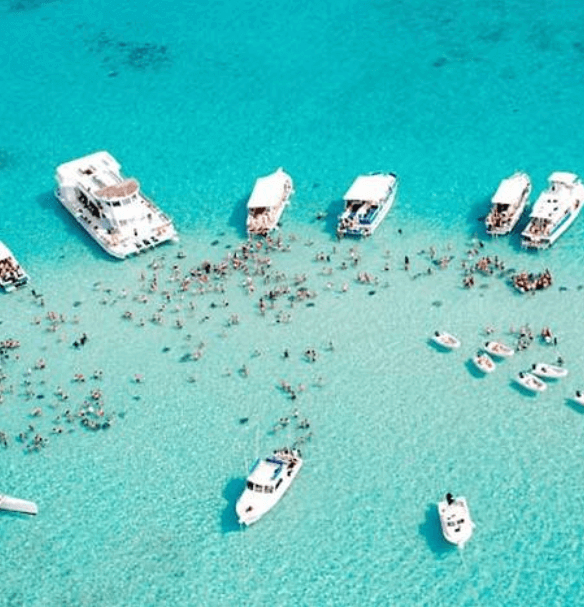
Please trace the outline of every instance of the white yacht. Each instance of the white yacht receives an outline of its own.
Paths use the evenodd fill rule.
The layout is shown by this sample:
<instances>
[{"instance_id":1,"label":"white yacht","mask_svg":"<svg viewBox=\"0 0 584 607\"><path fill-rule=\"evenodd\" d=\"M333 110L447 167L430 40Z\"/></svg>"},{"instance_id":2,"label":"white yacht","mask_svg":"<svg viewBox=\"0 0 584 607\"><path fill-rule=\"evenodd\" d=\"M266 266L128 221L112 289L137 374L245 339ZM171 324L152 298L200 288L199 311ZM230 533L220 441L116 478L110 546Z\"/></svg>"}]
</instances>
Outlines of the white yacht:
<instances>
[{"instance_id":1,"label":"white yacht","mask_svg":"<svg viewBox=\"0 0 584 607\"><path fill-rule=\"evenodd\" d=\"M5 291L9 292L21 286L25 285L28 281L29 277L20 265L12 253L4 243L0 242L0 285Z\"/></svg>"},{"instance_id":2,"label":"white yacht","mask_svg":"<svg viewBox=\"0 0 584 607\"><path fill-rule=\"evenodd\" d=\"M443 331L435 331L431 338L434 343L442 347L450 350L459 348L461 344L460 340L451 334L447 332Z\"/></svg>"},{"instance_id":3,"label":"white yacht","mask_svg":"<svg viewBox=\"0 0 584 607\"><path fill-rule=\"evenodd\" d=\"M25 514L36 515L38 512L38 507L34 502L1 494L0 495L0 510L6 511L17 512Z\"/></svg>"},{"instance_id":4,"label":"white yacht","mask_svg":"<svg viewBox=\"0 0 584 607\"><path fill-rule=\"evenodd\" d=\"M294 190L291 177L280 167L272 174L257 179L247 205L248 212L247 219L247 230L249 235L266 235L277 227L284 210L289 203Z\"/></svg>"},{"instance_id":5,"label":"white yacht","mask_svg":"<svg viewBox=\"0 0 584 607\"><path fill-rule=\"evenodd\" d=\"M344 235L359 236L370 236L376 229L387 214L394 202L398 187L398 179L394 173L373 173L371 174L358 176L344 196L345 207L343 212L340 216L337 231L339 237Z\"/></svg>"},{"instance_id":6,"label":"white yacht","mask_svg":"<svg viewBox=\"0 0 584 607\"><path fill-rule=\"evenodd\" d=\"M443 535L447 541L458 546L459 548L463 548L465 544L471 537L475 526L470 516L470 513L466 499L462 497L453 498L452 494L448 493L443 501L438 502L438 509Z\"/></svg>"},{"instance_id":7,"label":"white yacht","mask_svg":"<svg viewBox=\"0 0 584 607\"><path fill-rule=\"evenodd\" d=\"M487 232L492 235L506 235L514 228L523 212L528 201L531 190L531 182L529 176L525 173L521 172L517 172L510 177L503 179L500 184L491 201L491 208L485 220Z\"/></svg>"},{"instance_id":8,"label":"white yacht","mask_svg":"<svg viewBox=\"0 0 584 607\"><path fill-rule=\"evenodd\" d=\"M537 376L544 379L558 379L568 376L568 369L563 367L540 362L532 365L532 373Z\"/></svg>"},{"instance_id":9,"label":"white yacht","mask_svg":"<svg viewBox=\"0 0 584 607\"><path fill-rule=\"evenodd\" d=\"M522 244L527 247L538 249L544 249L550 247L568 228L573 222L581 210L584 199L584 186L576 174L565 172L553 172L548 179L549 183L548 188L541 193L533 206L528 224L522 233Z\"/></svg>"},{"instance_id":10,"label":"white yacht","mask_svg":"<svg viewBox=\"0 0 584 607\"><path fill-rule=\"evenodd\" d=\"M258 459L253 465L246 482L246 487L236 504L236 512L240 524L250 525L258 520L276 505L296 477L303 464L300 452L296 450L283 449L274 452L272 456L262 459Z\"/></svg>"},{"instance_id":11,"label":"white yacht","mask_svg":"<svg viewBox=\"0 0 584 607\"><path fill-rule=\"evenodd\" d=\"M178 237L171 220L156 207L154 203L141 193L137 179L123 177L120 171L121 165L107 152L101 151L60 165L57 169L56 178L58 186L56 196L63 205L98 244L109 254L120 259L136 254L170 240L177 241Z\"/></svg>"}]
</instances>

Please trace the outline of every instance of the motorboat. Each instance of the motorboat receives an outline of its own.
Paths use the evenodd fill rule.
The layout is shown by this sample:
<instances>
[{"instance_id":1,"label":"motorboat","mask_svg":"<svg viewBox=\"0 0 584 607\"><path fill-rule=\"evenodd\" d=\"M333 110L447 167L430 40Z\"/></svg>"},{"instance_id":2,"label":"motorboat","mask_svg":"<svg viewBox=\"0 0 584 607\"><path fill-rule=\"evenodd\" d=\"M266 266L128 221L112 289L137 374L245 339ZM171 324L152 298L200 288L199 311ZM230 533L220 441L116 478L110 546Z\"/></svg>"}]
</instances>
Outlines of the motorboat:
<instances>
[{"instance_id":1,"label":"motorboat","mask_svg":"<svg viewBox=\"0 0 584 607\"><path fill-rule=\"evenodd\" d=\"M569 371L565 368L560 366L547 364L548 363L536 363L532 365L532 373L537 376L541 378L548 379L559 379L567 376Z\"/></svg>"},{"instance_id":2,"label":"motorboat","mask_svg":"<svg viewBox=\"0 0 584 607\"><path fill-rule=\"evenodd\" d=\"M573 398L574 401L579 404L583 406L584 406L584 391L578 390L577 390Z\"/></svg>"},{"instance_id":3,"label":"motorboat","mask_svg":"<svg viewBox=\"0 0 584 607\"><path fill-rule=\"evenodd\" d=\"M484 373L491 373L495 370L496 366L493 360L488 353L479 351L472 359L473 363L478 370Z\"/></svg>"},{"instance_id":4,"label":"motorboat","mask_svg":"<svg viewBox=\"0 0 584 607\"><path fill-rule=\"evenodd\" d=\"M303 460L299 451L294 449L281 449L274 452L274 454L264 459L259 459L253 464L246 482L246 486L236 505L236 512L240 524L250 525L258 520L275 506L293 482L303 464Z\"/></svg>"},{"instance_id":5,"label":"motorboat","mask_svg":"<svg viewBox=\"0 0 584 607\"><path fill-rule=\"evenodd\" d=\"M491 355L495 356L499 358L508 358L514 354L514 349L500 342L496 341L490 341L485 344L485 350Z\"/></svg>"},{"instance_id":6,"label":"motorboat","mask_svg":"<svg viewBox=\"0 0 584 607\"><path fill-rule=\"evenodd\" d=\"M5 291L9 292L28 283L29 277L8 247L4 243L0 242L0 285Z\"/></svg>"},{"instance_id":7,"label":"motorboat","mask_svg":"<svg viewBox=\"0 0 584 607\"><path fill-rule=\"evenodd\" d=\"M543 392L547 387L546 383L542 381L539 377L528 372L519 372L519 373L514 380L527 390L536 393Z\"/></svg>"},{"instance_id":8,"label":"motorboat","mask_svg":"<svg viewBox=\"0 0 584 607\"><path fill-rule=\"evenodd\" d=\"M339 217L337 232L338 237L347 235L354 236L371 236L388 213L395 200L398 187L398 177L393 173L373 173L358 176L344 196L344 211Z\"/></svg>"},{"instance_id":9,"label":"motorboat","mask_svg":"<svg viewBox=\"0 0 584 607\"><path fill-rule=\"evenodd\" d=\"M36 515L38 512L38 508L35 502L0 494L0 511L6 511L15 512L32 515Z\"/></svg>"},{"instance_id":10,"label":"motorboat","mask_svg":"<svg viewBox=\"0 0 584 607\"><path fill-rule=\"evenodd\" d=\"M139 183L136 179L124 177L120 172L121 166L108 152L100 151L81 158L64 163L57 168L56 179L58 186L55 193L56 197L95 241L109 254L120 259L145 251L168 241L178 241L178 236L171 220L148 198L141 192Z\"/></svg>"},{"instance_id":11,"label":"motorboat","mask_svg":"<svg viewBox=\"0 0 584 607\"><path fill-rule=\"evenodd\" d=\"M277 228L285 208L290 202L290 198L294 192L292 178L280 167L274 173L257 179L247 205L248 212L247 219L247 231L249 235L266 235L271 231Z\"/></svg>"},{"instance_id":12,"label":"motorboat","mask_svg":"<svg viewBox=\"0 0 584 607\"><path fill-rule=\"evenodd\" d=\"M434 343L442 347L450 350L459 348L461 344L460 340L451 334L444 331L435 331L431 338Z\"/></svg>"},{"instance_id":13,"label":"motorboat","mask_svg":"<svg viewBox=\"0 0 584 607\"><path fill-rule=\"evenodd\" d=\"M544 249L550 247L568 228L573 222L581 211L584 200L584 186L577 175L567 172L553 172L548 179L548 188L542 192L534 204L530 216L530 221L522 233L522 244L526 247L538 249Z\"/></svg>"},{"instance_id":14,"label":"motorboat","mask_svg":"<svg viewBox=\"0 0 584 607\"><path fill-rule=\"evenodd\" d=\"M471 537L475 526L471 518L469 508L465 497L462 496L454 498L451 493L448 493L443 501L438 502L438 511L442 530L445 540L462 548Z\"/></svg>"},{"instance_id":15,"label":"motorboat","mask_svg":"<svg viewBox=\"0 0 584 607\"><path fill-rule=\"evenodd\" d=\"M491 208L485 220L486 228L487 232L492 235L505 235L511 232L517 223L527 204L532 187L530 178L525 172L517 172L511 176L502 180L491 201Z\"/></svg>"}]
</instances>

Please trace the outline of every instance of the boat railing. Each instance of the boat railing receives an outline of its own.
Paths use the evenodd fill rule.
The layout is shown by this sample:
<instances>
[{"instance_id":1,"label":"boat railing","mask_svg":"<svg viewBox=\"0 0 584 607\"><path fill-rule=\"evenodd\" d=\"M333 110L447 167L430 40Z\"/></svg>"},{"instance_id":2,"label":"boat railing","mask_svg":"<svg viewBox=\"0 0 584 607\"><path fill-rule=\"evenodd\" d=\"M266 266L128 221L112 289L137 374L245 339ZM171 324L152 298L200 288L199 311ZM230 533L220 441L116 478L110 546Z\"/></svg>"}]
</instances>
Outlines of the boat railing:
<instances>
[{"instance_id":1,"label":"boat railing","mask_svg":"<svg viewBox=\"0 0 584 607\"><path fill-rule=\"evenodd\" d=\"M165 221L171 222L170 217L165 214L153 201L141 192L140 191L139 196L149 209L150 209L160 218Z\"/></svg>"}]
</instances>

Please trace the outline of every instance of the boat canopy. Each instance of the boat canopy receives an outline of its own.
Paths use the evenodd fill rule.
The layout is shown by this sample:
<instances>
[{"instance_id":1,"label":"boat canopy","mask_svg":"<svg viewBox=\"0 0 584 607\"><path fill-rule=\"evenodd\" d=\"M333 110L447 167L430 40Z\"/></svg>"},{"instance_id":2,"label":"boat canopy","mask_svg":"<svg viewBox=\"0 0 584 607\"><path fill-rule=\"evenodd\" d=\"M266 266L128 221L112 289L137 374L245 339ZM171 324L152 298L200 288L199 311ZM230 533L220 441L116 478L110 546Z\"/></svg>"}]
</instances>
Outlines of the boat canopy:
<instances>
[{"instance_id":1,"label":"boat canopy","mask_svg":"<svg viewBox=\"0 0 584 607\"><path fill-rule=\"evenodd\" d=\"M62 164L57 167L57 179L59 183L68 185L80 183L83 183L86 188L90 188L96 184L92 178L99 174L102 177L108 175L112 182L120 181L119 174L121 166L107 151L100 151Z\"/></svg>"},{"instance_id":2,"label":"boat canopy","mask_svg":"<svg viewBox=\"0 0 584 607\"><path fill-rule=\"evenodd\" d=\"M280 167L277 171L267 176L263 177L257 179L253 190L247 205L248 209L268 208L276 206L281 203L285 196L290 190L292 186L292 181L289 175Z\"/></svg>"},{"instance_id":3,"label":"boat canopy","mask_svg":"<svg viewBox=\"0 0 584 607\"><path fill-rule=\"evenodd\" d=\"M540 194L533 207L530 217L549 220L553 223L557 222L565 215L566 209L570 207L569 199L562 196L559 197L547 191Z\"/></svg>"},{"instance_id":4,"label":"boat canopy","mask_svg":"<svg viewBox=\"0 0 584 607\"><path fill-rule=\"evenodd\" d=\"M394 186L396 179L395 175L391 174L383 174L364 175L358 176L344 196L344 201L362 201L366 202L379 203L386 198L389 190Z\"/></svg>"},{"instance_id":5,"label":"boat canopy","mask_svg":"<svg viewBox=\"0 0 584 607\"><path fill-rule=\"evenodd\" d=\"M567 210L571 210L576 190L580 188L580 195L584 194L584 189L576 174L564 172L554 172L549 177L550 187L540 194L534 205L530 216L533 218L538 218L550 220L554 222L561 220L565 214Z\"/></svg>"},{"instance_id":6,"label":"boat canopy","mask_svg":"<svg viewBox=\"0 0 584 607\"><path fill-rule=\"evenodd\" d=\"M559 183L570 188L577 184L579 180L578 176L576 174L569 172L558 172L560 171L552 173L547 180L551 183L549 184Z\"/></svg>"},{"instance_id":7,"label":"boat canopy","mask_svg":"<svg viewBox=\"0 0 584 607\"><path fill-rule=\"evenodd\" d=\"M273 483L281 472L284 463L277 460L270 459L268 460L259 460L259 461L248 478L249 481L257 485L267 486Z\"/></svg>"},{"instance_id":8,"label":"boat canopy","mask_svg":"<svg viewBox=\"0 0 584 607\"><path fill-rule=\"evenodd\" d=\"M525 190L529 185L529 181L526 175L517 175L502 180L497 190L492 198L492 203L497 204L511 204L520 200Z\"/></svg>"},{"instance_id":9,"label":"boat canopy","mask_svg":"<svg viewBox=\"0 0 584 607\"><path fill-rule=\"evenodd\" d=\"M118 200L131 196L139 191L139 182L135 179L131 178L125 180L118 184L111 185L103 188L95 192L95 196L103 200L111 201Z\"/></svg>"},{"instance_id":10,"label":"boat canopy","mask_svg":"<svg viewBox=\"0 0 584 607\"><path fill-rule=\"evenodd\" d=\"M121 167L120 163L108 152L104 150L102 150L71 161L62 166L70 165L80 169L83 165L91 169L106 169L117 173Z\"/></svg>"}]
</instances>

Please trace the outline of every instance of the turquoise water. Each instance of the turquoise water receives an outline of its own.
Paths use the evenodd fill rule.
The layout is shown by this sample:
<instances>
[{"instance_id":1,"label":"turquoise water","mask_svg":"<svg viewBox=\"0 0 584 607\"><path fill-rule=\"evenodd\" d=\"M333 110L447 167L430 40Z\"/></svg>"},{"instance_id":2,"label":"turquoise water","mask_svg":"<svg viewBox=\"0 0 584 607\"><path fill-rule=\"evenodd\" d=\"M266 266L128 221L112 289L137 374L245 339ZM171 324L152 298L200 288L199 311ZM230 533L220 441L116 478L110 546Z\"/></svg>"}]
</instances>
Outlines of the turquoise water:
<instances>
[{"instance_id":1,"label":"turquoise water","mask_svg":"<svg viewBox=\"0 0 584 607\"><path fill-rule=\"evenodd\" d=\"M3 492L37 501L40 515L33 519L4 513L0 518L2 605L574 605L582 603L582 470L584 414L568 398L583 386L581 308L583 219L578 220L552 250L536 254L520 250L518 237L488 241L479 222L500 179L521 168L531 174L536 194L554 169L582 173L580 124L584 61L580 4L544 2L535 10L530 3L341 2L304 7L278 1L250 6L233 3L105 4L11 0L0 4L0 59L4 68L0 154L1 237L33 277L29 288L0 298L0 337L20 339L21 347L4 360L0 430L8 434L8 448L0 451ZM182 242L121 263L105 256L58 205L52 195L56 165L99 149L107 149L175 221ZM255 290L250 294L242 270L181 293L179 279L204 260L217 264L244 243L245 203L256 178L282 165L295 178L296 193L280 231L285 250L258 253L270 257L269 280L249 270ZM293 425L274 436L273 424L296 409L310 421L311 438L304 444L305 466L287 496L264 520L246 531L238 528L233 509L252 459L307 434ZM373 170L394 170L402 180L396 205L373 239L336 242L334 227L343 194L357 174ZM534 345L499 365L493 376L478 377L468 362L493 326L495 337L516 344L518 327L528 324L536 334L548 324L558 338L558 346ZM473 263L481 255L497 255L511 269L553 272L554 287L533 297L516 294L498 273L463 290L461 262ZM434 506L447 490L467 497L477 527L462 554L444 543ZM535 398L516 388L512 376L539 360L553 362L561 355L571 374ZM90 431L72 416L99 389L109 428ZM443 354L427 342L435 329L450 330L462 340L461 350ZM292 289L260 315L259 298L277 287ZM314 299L290 302L303 274ZM430 247L453 261L442 271L431 262ZM49 441L40 451L26 449L37 433ZM297 389L294 402L279 386L282 379ZM360 270L376 277L371 285L356 281ZM84 332L90 338L82 349L71 346ZM303 356L308 347L319 353L313 364ZM159 290L148 289L156 273Z\"/></svg>"}]
</instances>

